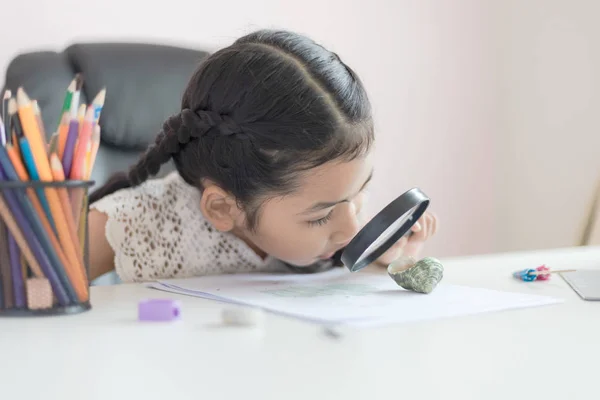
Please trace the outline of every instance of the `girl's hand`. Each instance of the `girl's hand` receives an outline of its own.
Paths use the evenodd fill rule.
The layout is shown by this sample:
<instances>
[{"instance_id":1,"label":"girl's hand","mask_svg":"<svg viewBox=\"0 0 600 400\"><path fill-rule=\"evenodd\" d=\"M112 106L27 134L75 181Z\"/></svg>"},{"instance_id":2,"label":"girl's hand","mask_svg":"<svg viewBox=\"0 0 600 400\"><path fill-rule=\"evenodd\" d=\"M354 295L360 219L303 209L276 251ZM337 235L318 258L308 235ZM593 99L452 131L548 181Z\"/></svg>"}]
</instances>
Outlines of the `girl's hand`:
<instances>
[{"instance_id":1,"label":"girl's hand","mask_svg":"<svg viewBox=\"0 0 600 400\"><path fill-rule=\"evenodd\" d=\"M409 238L408 234L403 237L374 262L386 267L394 261L402 256L411 256L417 259L426 241L436 233L438 224L437 217L433 214L426 211L412 228L412 234Z\"/></svg>"}]
</instances>

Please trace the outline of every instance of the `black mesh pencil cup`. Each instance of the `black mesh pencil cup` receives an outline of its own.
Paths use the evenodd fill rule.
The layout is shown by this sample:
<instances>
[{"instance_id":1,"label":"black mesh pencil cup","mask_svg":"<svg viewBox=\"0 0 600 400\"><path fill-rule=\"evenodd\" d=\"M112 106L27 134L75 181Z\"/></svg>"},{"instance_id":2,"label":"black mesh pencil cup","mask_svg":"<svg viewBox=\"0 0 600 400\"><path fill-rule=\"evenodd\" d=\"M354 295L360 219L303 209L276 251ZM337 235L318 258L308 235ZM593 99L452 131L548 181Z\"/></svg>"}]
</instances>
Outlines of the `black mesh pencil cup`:
<instances>
[{"instance_id":1,"label":"black mesh pencil cup","mask_svg":"<svg viewBox=\"0 0 600 400\"><path fill-rule=\"evenodd\" d=\"M88 242L87 228L88 206L88 191L93 182L71 180L50 182L34 181L16 181L0 180L0 316L32 316L69 314L82 312L90 309L89 293Z\"/></svg>"}]
</instances>

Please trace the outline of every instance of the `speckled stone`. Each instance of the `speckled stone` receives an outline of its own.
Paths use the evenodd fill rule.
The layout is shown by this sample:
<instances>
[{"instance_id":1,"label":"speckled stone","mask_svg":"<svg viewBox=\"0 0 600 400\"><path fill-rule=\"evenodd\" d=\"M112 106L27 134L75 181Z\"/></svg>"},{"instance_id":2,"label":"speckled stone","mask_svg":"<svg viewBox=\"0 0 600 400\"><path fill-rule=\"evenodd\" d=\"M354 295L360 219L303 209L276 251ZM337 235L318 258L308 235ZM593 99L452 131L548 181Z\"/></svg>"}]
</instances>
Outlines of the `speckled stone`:
<instances>
[{"instance_id":1,"label":"speckled stone","mask_svg":"<svg viewBox=\"0 0 600 400\"><path fill-rule=\"evenodd\" d=\"M388 274L397 284L405 289L421 293L427 294L432 292L443 277L443 266L439 260L431 257L423 258L415 263L413 257L403 257L388 266Z\"/></svg>"}]
</instances>

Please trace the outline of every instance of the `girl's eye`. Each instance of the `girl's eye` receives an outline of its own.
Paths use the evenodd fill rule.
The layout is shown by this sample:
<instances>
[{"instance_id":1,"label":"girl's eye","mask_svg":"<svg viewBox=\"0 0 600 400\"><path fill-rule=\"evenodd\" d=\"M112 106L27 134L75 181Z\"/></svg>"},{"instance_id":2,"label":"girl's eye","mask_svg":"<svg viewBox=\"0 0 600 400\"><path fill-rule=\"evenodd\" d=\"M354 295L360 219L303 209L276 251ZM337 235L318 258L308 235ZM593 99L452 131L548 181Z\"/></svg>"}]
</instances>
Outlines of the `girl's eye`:
<instances>
[{"instance_id":1,"label":"girl's eye","mask_svg":"<svg viewBox=\"0 0 600 400\"><path fill-rule=\"evenodd\" d=\"M333 211L332 209L325 217L312 221L308 221L308 224L311 226L320 226L325 225L331 219Z\"/></svg>"}]
</instances>

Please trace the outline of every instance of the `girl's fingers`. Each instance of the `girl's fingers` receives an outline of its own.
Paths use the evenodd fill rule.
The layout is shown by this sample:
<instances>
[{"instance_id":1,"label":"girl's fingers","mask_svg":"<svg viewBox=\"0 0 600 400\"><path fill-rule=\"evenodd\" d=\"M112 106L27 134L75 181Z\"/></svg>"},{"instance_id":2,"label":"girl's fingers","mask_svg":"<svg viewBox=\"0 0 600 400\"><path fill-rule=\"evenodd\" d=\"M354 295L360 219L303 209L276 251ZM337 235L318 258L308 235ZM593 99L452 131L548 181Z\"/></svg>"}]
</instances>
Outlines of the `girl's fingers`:
<instances>
[{"instance_id":1,"label":"girl's fingers","mask_svg":"<svg viewBox=\"0 0 600 400\"><path fill-rule=\"evenodd\" d=\"M398 240L394 246L391 248L395 249L399 249L402 248L407 245L408 239L406 236L404 236L399 240Z\"/></svg>"},{"instance_id":2,"label":"girl's fingers","mask_svg":"<svg viewBox=\"0 0 600 400\"><path fill-rule=\"evenodd\" d=\"M422 226L419 219L412 227L411 230L414 232L418 232L422 230Z\"/></svg>"}]
</instances>

